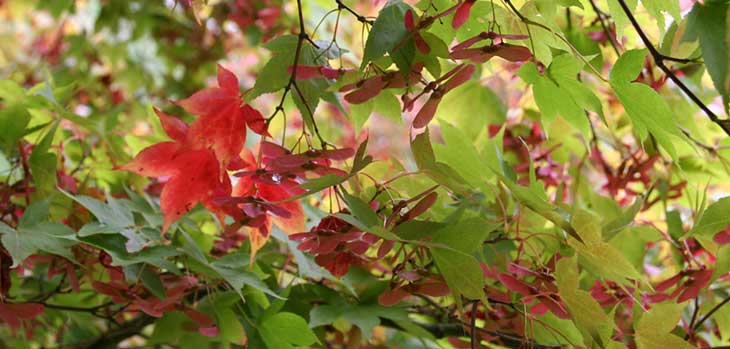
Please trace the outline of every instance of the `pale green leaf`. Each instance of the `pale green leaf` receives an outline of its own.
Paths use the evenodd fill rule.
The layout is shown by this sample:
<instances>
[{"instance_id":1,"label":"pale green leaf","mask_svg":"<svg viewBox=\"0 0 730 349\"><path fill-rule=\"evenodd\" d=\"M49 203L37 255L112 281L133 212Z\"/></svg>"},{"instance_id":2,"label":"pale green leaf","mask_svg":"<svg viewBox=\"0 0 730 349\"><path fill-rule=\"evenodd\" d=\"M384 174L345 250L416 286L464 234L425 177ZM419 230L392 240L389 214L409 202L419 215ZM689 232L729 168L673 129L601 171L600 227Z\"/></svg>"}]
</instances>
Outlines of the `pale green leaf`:
<instances>
[{"instance_id":1,"label":"pale green leaf","mask_svg":"<svg viewBox=\"0 0 730 349\"><path fill-rule=\"evenodd\" d=\"M674 115L666 101L650 87L644 84L630 82L635 79L642 67L646 54L646 50L632 50L624 53L619 59L611 72L610 83L616 96L623 105L627 114L634 124L640 137L646 137L646 131L650 132L673 159L677 160L677 152L671 138L683 138L676 124Z\"/></svg>"},{"instance_id":2,"label":"pale green leaf","mask_svg":"<svg viewBox=\"0 0 730 349\"><path fill-rule=\"evenodd\" d=\"M555 277L557 282L558 290L561 299L578 327L587 332L592 339L600 344L608 338L602 338L602 333L615 327L612 320L603 310L598 302L586 291L580 289L578 279L578 270L575 258L565 258L558 261L556 265Z\"/></svg>"},{"instance_id":3,"label":"pale green leaf","mask_svg":"<svg viewBox=\"0 0 730 349\"><path fill-rule=\"evenodd\" d=\"M678 324L680 319L681 314L684 304L668 303L666 304L654 304L648 312L644 313L640 320L635 324L637 349L665 349L667 348L686 349L696 348L681 338L670 333Z\"/></svg>"},{"instance_id":4,"label":"pale green leaf","mask_svg":"<svg viewBox=\"0 0 730 349\"><path fill-rule=\"evenodd\" d=\"M410 70L410 64L415 54L415 44L411 38L402 44L403 39L408 37L409 33L404 24L404 16L407 10L412 10L410 6L400 1L393 1L383 8L380 12L371 29L366 42L362 61L361 70L370 62L379 58L388 53L401 71L407 74ZM399 43L401 47L396 47Z\"/></svg>"},{"instance_id":5,"label":"pale green leaf","mask_svg":"<svg viewBox=\"0 0 730 349\"><path fill-rule=\"evenodd\" d=\"M707 208L702 214L700 219L690 231L690 235L714 235L727 227L730 223L730 197L723 197L709 206Z\"/></svg>"}]
</instances>

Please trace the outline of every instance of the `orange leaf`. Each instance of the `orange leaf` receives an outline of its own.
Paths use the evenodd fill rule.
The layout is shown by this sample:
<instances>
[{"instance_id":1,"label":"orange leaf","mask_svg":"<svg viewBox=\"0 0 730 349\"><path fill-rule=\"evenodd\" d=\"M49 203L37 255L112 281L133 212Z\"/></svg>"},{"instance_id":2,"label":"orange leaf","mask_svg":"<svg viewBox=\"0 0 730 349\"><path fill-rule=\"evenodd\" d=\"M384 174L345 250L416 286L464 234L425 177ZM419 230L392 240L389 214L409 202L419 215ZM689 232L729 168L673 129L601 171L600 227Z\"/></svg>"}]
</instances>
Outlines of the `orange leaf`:
<instances>
[{"instance_id":1,"label":"orange leaf","mask_svg":"<svg viewBox=\"0 0 730 349\"><path fill-rule=\"evenodd\" d=\"M225 169L230 162L236 158L243 148L246 138L246 125L258 134L268 135L266 122L261 114L250 106L243 103L238 85L238 81L234 74L219 65L218 82L220 87L212 87L197 92L187 98L176 102L188 112L200 116L191 126L187 136L187 143L192 149L212 148L221 164L221 168Z\"/></svg>"},{"instance_id":2,"label":"orange leaf","mask_svg":"<svg viewBox=\"0 0 730 349\"><path fill-rule=\"evenodd\" d=\"M210 200L214 197L230 191L230 186L226 187L226 182L220 179L219 165L213 152L209 150L197 150L184 153L175 158L174 162L177 172L164 186L160 200L164 218L163 233L176 220L193 208L199 202L203 202L208 207L215 207Z\"/></svg>"},{"instance_id":3,"label":"orange leaf","mask_svg":"<svg viewBox=\"0 0 730 349\"><path fill-rule=\"evenodd\" d=\"M143 149L132 161L122 166L121 169L132 172L142 176L153 177L160 177L173 175L176 170L173 160L177 155L181 148L179 143L173 142L162 142Z\"/></svg>"},{"instance_id":4,"label":"orange leaf","mask_svg":"<svg viewBox=\"0 0 730 349\"><path fill-rule=\"evenodd\" d=\"M221 161L221 168L226 168L231 161L236 158L243 148L246 137L246 121L244 116L239 107L234 104L228 104L226 107L214 113L207 114L194 122L191 126L188 135L188 140L194 149L201 149L212 148L216 156Z\"/></svg>"}]
</instances>

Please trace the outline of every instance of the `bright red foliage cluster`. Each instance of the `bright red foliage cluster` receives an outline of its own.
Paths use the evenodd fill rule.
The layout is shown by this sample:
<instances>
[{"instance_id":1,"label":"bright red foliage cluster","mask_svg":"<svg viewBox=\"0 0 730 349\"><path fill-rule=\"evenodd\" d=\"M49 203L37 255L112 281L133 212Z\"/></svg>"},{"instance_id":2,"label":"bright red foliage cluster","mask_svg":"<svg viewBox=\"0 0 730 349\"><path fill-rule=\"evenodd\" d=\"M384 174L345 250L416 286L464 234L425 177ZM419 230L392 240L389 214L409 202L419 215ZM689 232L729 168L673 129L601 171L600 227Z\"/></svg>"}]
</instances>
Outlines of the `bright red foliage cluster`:
<instances>
[{"instance_id":1,"label":"bright red foliage cluster","mask_svg":"<svg viewBox=\"0 0 730 349\"><path fill-rule=\"evenodd\" d=\"M186 99L176 102L187 111L200 117L189 126L180 119L155 109L165 132L174 141L155 144L141 151L133 160L121 168L148 177L155 177L165 182L160 199L161 207L165 219L163 233L179 218L193 208L197 203L201 203L212 212L223 222L226 214L233 216L239 224L244 221L261 232L251 234L252 241L258 241L251 246L254 253L269 235L267 226L266 211L255 200L280 201L290 196L279 194L279 184L273 187L263 183L256 188L241 180L234 190L226 171L240 169L253 165L250 159L241 159L245 144L247 128L263 136L268 135L266 122L260 112L243 102L237 78L228 70L219 65L218 85L198 92ZM297 203L290 203L289 208L302 221L301 208ZM239 196L246 194L253 195L252 190L258 190L258 197L248 202ZM285 210L283 215L292 213Z\"/></svg>"}]
</instances>

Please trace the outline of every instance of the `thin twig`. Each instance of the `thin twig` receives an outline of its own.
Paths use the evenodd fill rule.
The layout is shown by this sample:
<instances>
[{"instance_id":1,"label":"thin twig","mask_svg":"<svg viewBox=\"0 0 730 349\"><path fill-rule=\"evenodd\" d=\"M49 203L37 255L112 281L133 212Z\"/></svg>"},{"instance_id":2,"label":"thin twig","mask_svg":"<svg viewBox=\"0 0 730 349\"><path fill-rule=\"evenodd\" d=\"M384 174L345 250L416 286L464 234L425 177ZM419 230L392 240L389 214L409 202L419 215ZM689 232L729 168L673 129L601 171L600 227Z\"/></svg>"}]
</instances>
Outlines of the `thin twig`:
<instances>
[{"instance_id":1,"label":"thin twig","mask_svg":"<svg viewBox=\"0 0 730 349\"><path fill-rule=\"evenodd\" d=\"M620 52L618 47L619 45L614 36L611 32L608 26L605 21L606 21L606 14L600 10L593 0L589 0L589 2L596 13L597 14L597 18L601 26L604 33L607 37L611 46L616 54L620 57Z\"/></svg>"},{"instance_id":2,"label":"thin twig","mask_svg":"<svg viewBox=\"0 0 730 349\"><path fill-rule=\"evenodd\" d=\"M79 312L96 313L97 310L107 307L115 303L110 302L100 305L92 307L80 307L61 305L45 303L46 302L39 302L46 308L53 309L70 311L75 312Z\"/></svg>"},{"instance_id":3,"label":"thin twig","mask_svg":"<svg viewBox=\"0 0 730 349\"><path fill-rule=\"evenodd\" d=\"M693 328L699 312L699 303L698 298L695 298L693 304L694 302L694 308L691 319L689 325L689 329ZM688 339L693 331L688 331L688 332L685 337L685 339Z\"/></svg>"},{"instance_id":4,"label":"thin twig","mask_svg":"<svg viewBox=\"0 0 730 349\"><path fill-rule=\"evenodd\" d=\"M723 306L729 302L730 302L730 297L728 297L713 307L710 311L697 321L691 329L693 331L695 331L707 320L716 312Z\"/></svg>"},{"instance_id":5,"label":"thin twig","mask_svg":"<svg viewBox=\"0 0 730 349\"><path fill-rule=\"evenodd\" d=\"M510 348L523 348L546 349L554 349L563 348L563 345L552 345L537 343L530 339L514 334L478 327L475 327L476 332L481 332L499 338L503 345ZM469 325L459 322L439 323L433 324L416 322L417 325L423 328L437 338L443 338L453 336L464 336L464 327ZM403 329L399 325L387 318L381 318L381 325L387 327L398 329Z\"/></svg>"},{"instance_id":6,"label":"thin twig","mask_svg":"<svg viewBox=\"0 0 730 349\"><path fill-rule=\"evenodd\" d=\"M685 136L697 146L705 150L711 155L716 156L717 154L718 147L716 146L712 146L701 141L693 136L692 135L688 130L682 127L680 127L680 131L685 134Z\"/></svg>"},{"instance_id":7,"label":"thin twig","mask_svg":"<svg viewBox=\"0 0 730 349\"><path fill-rule=\"evenodd\" d=\"M372 25L374 21L358 13L351 8L346 5L340 0L335 0L337 4L339 9L343 9L355 16L358 21L364 23Z\"/></svg>"},{"instance_id":8,"label":"thin twig","mask_svg":"<svg viewBox=\"0 0 730 349\"><path fill-rule=\"evenodd\" d=\"M322 148L326 147L327 143L321 135L314 119L314 112L307 102L303 93L296 82L297 78L297 72L302 53L301 53L304 41L309 41L316 49L317 45L311 40L305 30L302 5L301 0L297 0L297 6L299 30L297 43L290 78L285 88L279 103L270 117L266 119L267 126L271 121L279 112L283 112L283 105L286 98L291 89L294 88L305 107L306 111L310 114L314 131L321 144Z\"/></svg>"},{"instance_id":9,"label":"thin twig","mask_svg":"<svg viewBox=\"0 0 730 349\"><path fill-rule=\"evenodd\" d=\"M624 0L617 0L634 28L637 32L640 38L647 48L656 64L682 91L690 99L707 115L710 120L716 124L730 137L730 119L721 119L702 102L664 63L666 60L679 61L675 58L671 58L664 55L657 50L641 27ZM680 62L685 62L685 60L680 60Z\"/></svg>"},{"instance_id":10,"label":"thin twig","mask_svg":"<svg viewBox=\"0 0 730 349\"><path fill-rule=\"evenodd\" d=\"M556 32L551 28L541 23L532 20L524 16L513 4L510 0L503 0L508 6L513 13L518 16L519 19L528 26L528 33L529 31L529 26L535 26L547 31L564 43L570 49L572 53L580 59L593 73L603 81L607 81L607 79L590 63L586 57L582 55L578 49L564 36Z\"/></svg>"}]
</instances>

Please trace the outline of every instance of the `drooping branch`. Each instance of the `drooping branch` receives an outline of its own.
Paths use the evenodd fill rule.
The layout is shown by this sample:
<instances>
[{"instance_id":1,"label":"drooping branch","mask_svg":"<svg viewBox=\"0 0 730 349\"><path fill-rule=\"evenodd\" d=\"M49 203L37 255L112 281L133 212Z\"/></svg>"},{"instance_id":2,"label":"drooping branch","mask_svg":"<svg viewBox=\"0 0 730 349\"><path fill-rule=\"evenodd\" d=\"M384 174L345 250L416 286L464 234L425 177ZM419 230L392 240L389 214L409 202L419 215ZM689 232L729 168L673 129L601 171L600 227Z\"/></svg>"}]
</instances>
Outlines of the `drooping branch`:
<instances>
[{"instance_id":1,"label":"drooping branch","mask_svg":"<svg viewBox=\"0 0 730 349\"><path fill-rule=\"evenodd\" d=\"M642 41L649 51L655 63L666 75L670 79L680 88L684 94L698 106L707 116L710 120L716 124L730 137L730 119L721 119L700 100L677 76L673 71L666 66L665 61L674 61L682 63L687 63L695 61L691 59L680 59L666 56L659 52L648 37L642 28L624 0L618 0L619 4L626 15Z\"/></svg>"},{"instance_id":2,"label":"drooping branch","mask_svg":"<svg viewBox=\"0 0 730 349\"><path fill-rule=\"evenodd\" d=\"M151 316L145 314L123 323L119 326L104 333L93 342L85 346L79 346L80 349L116 349L121 341L139 334L145 327L154 323L157 319Z\"/></svg>"}]
</instances>

